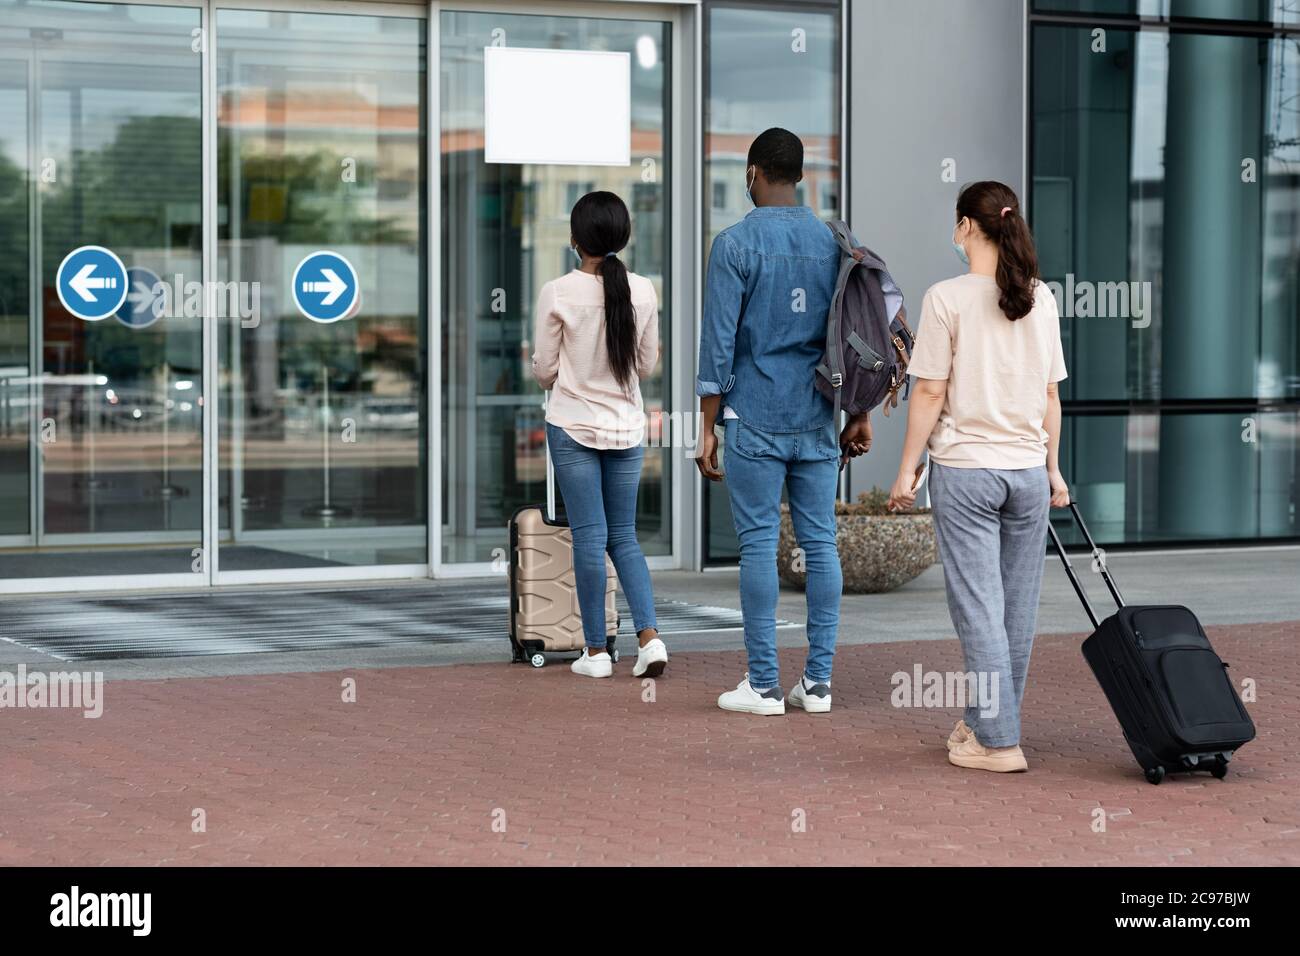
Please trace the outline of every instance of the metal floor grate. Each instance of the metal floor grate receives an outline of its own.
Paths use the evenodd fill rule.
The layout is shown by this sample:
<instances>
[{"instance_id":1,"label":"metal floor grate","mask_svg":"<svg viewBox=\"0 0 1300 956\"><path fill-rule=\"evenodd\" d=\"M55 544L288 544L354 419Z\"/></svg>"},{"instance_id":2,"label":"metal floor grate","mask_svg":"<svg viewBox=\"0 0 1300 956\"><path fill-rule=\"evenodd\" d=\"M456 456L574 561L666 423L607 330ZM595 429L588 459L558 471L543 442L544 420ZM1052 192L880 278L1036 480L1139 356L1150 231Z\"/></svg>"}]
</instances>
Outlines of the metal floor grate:
<instances>
[{"instance_id":1,"label":"metal floor grate","mask_svg":"<svg viewBox=\"0 0 1300 956\"><path fill-rule=\"evenodd\" d=\"M442 644L470 641L500 641L505 648L508 600L503 588L458 589L379 588L312 592L214 593L113 598L53 598L11 601L0 606L0 638L66 661L160 658ZM675 601L657 601L656 614L663 634L743 629L739 611ZM621 637L633 637L630 615L620 593ZM778 619L778 627L792 626Z\"/></svg>"}]
</instances>

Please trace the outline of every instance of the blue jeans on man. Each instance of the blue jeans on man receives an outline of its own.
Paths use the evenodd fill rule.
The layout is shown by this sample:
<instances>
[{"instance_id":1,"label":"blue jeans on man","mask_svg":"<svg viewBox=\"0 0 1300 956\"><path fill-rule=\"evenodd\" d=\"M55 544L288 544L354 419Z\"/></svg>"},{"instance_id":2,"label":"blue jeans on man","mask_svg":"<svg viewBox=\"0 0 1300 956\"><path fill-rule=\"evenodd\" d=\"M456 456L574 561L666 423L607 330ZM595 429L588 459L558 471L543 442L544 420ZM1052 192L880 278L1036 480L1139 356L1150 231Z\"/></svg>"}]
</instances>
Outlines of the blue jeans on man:
<instances>
[{"instance_id":1,"label":"blue jeans on man","mask_svg":"<svg viewBox=\"0 0 1300 956\"><path fill-rule=\"evenodd\" d=\"M786 489L794 532L806 568L807 634L809 646L805 675L810 683L830 683L843 581L836 543L835 499L839 472L838 438L833 423L805 432L770 433L737 419L728 419L726 424L725 467L733 517L740 546L740 595L751 688L759 692L780 686L776 647L775 615L779 593L777 554L782 486Z\"/></svg>"}]
</instances>

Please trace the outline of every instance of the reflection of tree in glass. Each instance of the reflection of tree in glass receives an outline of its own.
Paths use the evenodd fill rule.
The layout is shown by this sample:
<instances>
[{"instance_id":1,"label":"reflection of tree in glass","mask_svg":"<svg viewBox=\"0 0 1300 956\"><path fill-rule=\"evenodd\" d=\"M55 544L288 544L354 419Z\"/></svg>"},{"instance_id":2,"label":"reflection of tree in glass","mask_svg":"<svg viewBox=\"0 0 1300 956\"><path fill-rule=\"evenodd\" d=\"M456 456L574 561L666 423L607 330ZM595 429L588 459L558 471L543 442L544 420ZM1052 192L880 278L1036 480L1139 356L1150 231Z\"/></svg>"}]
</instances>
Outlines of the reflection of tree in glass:
<instances>
[{"instance_id":1,"label":"reflection of tree in glass","mask_svg":"<svg viewBox=\"0 0 1300 956\"><path fill-rule=\"evenodd\" d=\"M378 181L374 165L357 160L354 182L346 182L342 175L345 154L326 149L303 154L278 155L255 153L246 147L241 157L241 240L272 236L288 243L360 243L407 244L416 241L412 229L401 224L401 217L381 215L377 208L383 184ZM229 147L223 136L223 158L228 156ZM223 187L228 186L228 178L223 178Z\"/></svg>"},{"instance_id":2,"label":"reflection of tree in glass","mask_svg":"<svg viewBox=\"0 0 1300 956\"><path fill-rule=\"evenodd\" d=\"M60 169L56 181L42 187L42 273L45 286L52 288L59 264L67 253L81 245L96 244L114 250L129 267L137 250L147 260L168 251L189 250L197 262L202 244L201 213L202 186L201 125L197 118L159 115L129 117L120 123L112 140L99 149L77 151ZM146 329L132 330L113 320L69 325L46 318L47 345L65 334L81 347L68 351L46 350L47 372L84 371L93 360L96 373L105 375L116 387L140 385L169 359L174 374L198 375L201 367L199 324L164 320ZM57 369L49 364L64 358L69 366ZM45 296L47 310L52 297Z\"/></svg>"},{"instance_id":3,"label":"reflection of tree in glass","mask_svg":"<svg viewBox=\"0 0 1300 956\"><path fill-rule=\"evenodd\" d=\"M0 336L0 365L27 365L26 329L29 289L28 232L28 177L4 152L0 151L0 321L6 328Z\"/></svg>"},{"instance_id":4,"label":"reflection of tree in glass","mask_svg":"<svg viewBox=\"0 0 1300 956\"><path fill-rule=\"evenodd\" d=\"M342 174L347 150L318 149L279 156L259 150L260 144L244 143L239 164L239 241L269 238L285 245L327 247L345 244L380 246L415 246L419 241L418 181L380 180L375 164L357 158L354 181L345 181ZM364 310L357 319L323 325L296 318L277 324L279 385L303 399L323 393L322 369L327 370L335 415L344 414L348 397L371 393L379 377L390 383L409 383L404 392L417 395L422 365L420 314L379 316ZM221 135L219 168L229 171L230 137ZM232 176L223 174L221 201L226 203ZM390 198L396 215L383 215L382 208ZM251 352L244 367L252 368Z\"/></svg>"}]
</instances>

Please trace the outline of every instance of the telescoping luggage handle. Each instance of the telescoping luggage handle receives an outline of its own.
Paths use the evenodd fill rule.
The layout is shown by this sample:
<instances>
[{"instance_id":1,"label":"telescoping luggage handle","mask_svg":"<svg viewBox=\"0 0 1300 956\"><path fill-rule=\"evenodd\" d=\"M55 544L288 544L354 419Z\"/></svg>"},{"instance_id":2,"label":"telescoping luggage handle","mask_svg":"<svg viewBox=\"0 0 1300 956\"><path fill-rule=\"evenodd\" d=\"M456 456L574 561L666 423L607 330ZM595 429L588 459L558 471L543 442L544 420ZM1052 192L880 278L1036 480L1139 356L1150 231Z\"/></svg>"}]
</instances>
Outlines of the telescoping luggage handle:
<instances>
[{"instance_id":1,"label":"telescoping luggage handle","mask_svg":"<svg viewBox=\"0 0 1300 956\"><path fill-rule=\"evenodd\" d=\"M1117 606L1121 608L1125 606L1125 602L1107 567L1104 553L1096 545L1086 525L1076 502L1072 497L1069 506L1072 516L1081 531L1088 546L1093 560ZM1048 533L1068 577L1081 601L1094 629L1101 624L1076 574L1059 537L1049 521Z\"/></svg>"},{"instance_id":2,"label":"telescoping luggage handle","mask_svg":"<svg viewBox=\"0 0 1300 956\"><path fill-rule=\"evenodd\" d=\"M546 405L551 393L547 391L542 402L543 417L543 427L544 453L546 469L546 516L548 521L554 522L556 515L556 488L554 468L549 449L549 437L545 422Z\"/></svg>"}]
</instances>

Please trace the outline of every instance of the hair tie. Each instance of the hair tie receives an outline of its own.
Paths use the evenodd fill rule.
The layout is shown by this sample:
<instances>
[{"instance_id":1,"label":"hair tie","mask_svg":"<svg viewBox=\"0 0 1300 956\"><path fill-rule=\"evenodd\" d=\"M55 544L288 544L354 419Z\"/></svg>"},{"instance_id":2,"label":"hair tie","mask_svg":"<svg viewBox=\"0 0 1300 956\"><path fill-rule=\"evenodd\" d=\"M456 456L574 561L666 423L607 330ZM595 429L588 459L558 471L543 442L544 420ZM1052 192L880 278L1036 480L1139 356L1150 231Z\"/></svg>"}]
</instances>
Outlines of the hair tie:
<instances>
[{"instance_id":1,"label":"hair tie","mask_svg":"<svg viewBox=\"0 0 1300 956\"><path fill-rule=\"evenodd\" d=\"M1008 206L1003 206L1000 213L1000 218L1005 217L1008 213L1012 211L1012 207Z\"/></svg>"},{"instance_id":2,"label":"hair tie","mask_svg":"<svg viewBox=\"0 0 1300 956\"><path fill-rule=\"evenodd\" d=\"M617 255L617 251L612 251L605 254L605 258L616 257Z\"/></svg>"}]
</instances>

